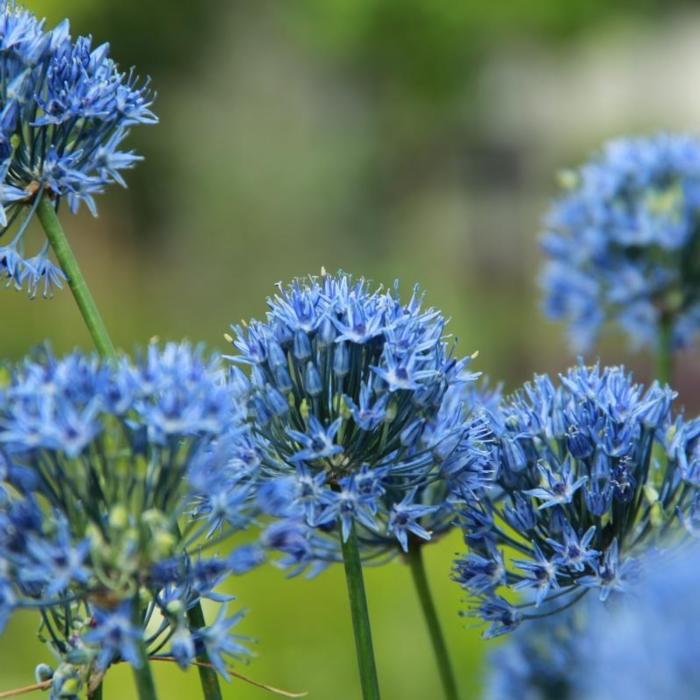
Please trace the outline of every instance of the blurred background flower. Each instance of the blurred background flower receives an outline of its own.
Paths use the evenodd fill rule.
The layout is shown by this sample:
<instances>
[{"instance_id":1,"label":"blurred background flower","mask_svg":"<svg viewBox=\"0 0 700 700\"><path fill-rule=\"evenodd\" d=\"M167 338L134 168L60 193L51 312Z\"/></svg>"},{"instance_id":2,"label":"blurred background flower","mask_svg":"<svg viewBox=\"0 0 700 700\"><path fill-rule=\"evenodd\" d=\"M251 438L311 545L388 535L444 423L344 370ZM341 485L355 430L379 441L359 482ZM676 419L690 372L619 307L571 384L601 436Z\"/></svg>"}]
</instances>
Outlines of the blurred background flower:
<instances>
[{"instance_id":1,"label":"blurred background flower","mask_svg":"<svg viewBox=\"0 0 700 700\"><path fill-rule=\"evenodd\" d=\"M153 77L160 128L136 130L125 146L143 154L147 161L128 175L129 190L113 188L102 197L97 222L84 210L70 222L69 235L117 345L128 349L153 337L205 340L215 349L225 349L223 335L232 319L260 317L271 283L326 269L343 269L388 284L398 276L407 290L416 281L429 291L427 302L444 310L464 352L481 351L472 369L488 372L512 390L535 372L560 370L573 362L561 328L540 316L536 276L541 261L537 237L549 201L558 194L555 172L581 162L608 137L665 130L698 132L700 100L693 88L700 76L700 12L688 1L521 0L509 4L405 0L202 1L28 0L28 9L47 16L51 27L68 15L75 34L92 33L96 45L108 40L119 63ZM249 674L277 685L310 690L315 697L354 700L358 695L341 569L335 567L315 580L282 582L284 574L267 567L234 581L237 594L254 613L239 628L262 642ZM385 697L432 697L439 691L428 646L406 568L398 562L366 573ZM2 356L16 357L47 336L59 351L91 344L68 292L48 303L29 304L23 295L5 291L2 298ZM425 554L463 693L475 693L480 684L482 654L489 647L457 617L463 595L448 579L452 556L461 546L455 534ZM1 688L27 683L41 654L32 625L19 614L1 644ZM629 357L619 336L609 335L601 351L603 362L625 362L641 381L649 376L650 358L644 353ZM196 698L197 675L155 669L164 697ZM677 367L681 402L692 410L700 376L688 352ZM131 680L118 669L110 680L106 698L123 698ZM258 698L260 692L237 684L226 691L231 698Z\"/></svg>"},{"instance_id":2,"label":"blurred background flower","mask_svg":"<svg viewBox=\"0 0 700 700\"><path fill-rule=\"evenodd\" d=\"M700 683L700 673L693 650L697 649L698 635L697 617L700 609L696 592L696 585L700 551L695 544L663 557L649 557L646 576L640 581L634 600L605 612L598 609L589 622L588 629L576 645L574 665L589 671L579 679L579 692L574 696L580 700L607 700L628 696L642 700L661 697L671 697L683 700L695 699Z\"/></svg>"},{"instance_id":3,"label":"blurred background flower","mask_svg":"<svg viewBox=\"0 0 700 700\"><path fill-rule=\"evenodd\" d=\"M563 171L561 175L563 194L547 215L542 245L548 261L543 270L544 311L549 318L568 321L568 334L573 348L586 351L594 347L602 325L608 320L614 320L628 336L633 347L650 345L665 353L691 344L698 331L700 312L696 263L698 205L700 201L700 141L680 135L660 134L650 138L618 139L606 143L602 150L577 171Z\"/></svg>"},{"instance_id":4,"label":"blurred background flower","mask_svg":"<svg viewBox=\"0 0 700 700\"><path fill-rule=\"evenodd\" d=\"M528 626L519 629L508 638L503 645L489 655L483 700L502 700L506 698L518 698L524 700L571 700L580 685L583 670L578 665L583 644L580 638L588 631L585 620L586 610L577 610L542 618Z\"/></svg>"}]
</instances>

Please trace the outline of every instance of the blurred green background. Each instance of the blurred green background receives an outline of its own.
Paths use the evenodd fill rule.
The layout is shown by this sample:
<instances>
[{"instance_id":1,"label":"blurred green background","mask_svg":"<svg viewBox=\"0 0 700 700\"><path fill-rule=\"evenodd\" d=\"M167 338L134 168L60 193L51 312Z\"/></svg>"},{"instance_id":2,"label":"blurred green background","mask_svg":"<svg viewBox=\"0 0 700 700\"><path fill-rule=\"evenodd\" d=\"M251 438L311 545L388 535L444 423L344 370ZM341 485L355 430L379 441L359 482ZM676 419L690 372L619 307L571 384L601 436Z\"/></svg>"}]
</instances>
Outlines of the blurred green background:
<instances>
[{"instance_id":1,"label":"blurred green background","mask_svg":"<svg viewBox=\"0 0 700 700\"><path fill-rule=\"evenodd\" d=\"M577 163L604 139L623 133L676 129L697 131L700 119L700 10L690 1L520 0L493 3L447 0L206 0L34 0L26 5L53 23L68 15L74 30L111 43L117 60L153 77L161 126L136 130L131 143L147 160L129 176L129 191L112 190L101 199L98 220L84 213L65 223L114 339L124 349L156 337L202 340L222 350L228 323L264 312L264 298L277 280L338 267L385 282L421 283L429 292L429 301L446 312L464 353L480 350L477 366L512 389L535 371L558 370L573 362L559 329L539 314L536 278L539 262L537 234L559 168ZM356 700L359 696L342 572L334 569L314 581L286 580L281 572L269 567L231 583L230 588L250 612L242 630L258 640L258 657L243 671L256 679L326 700ZM397 562L366 573L382 685L386 699L441 697L407 567ZM0 343L2 356L16 357L46 337L60 350L90 345L68 291L45 303L7 290L1 292ZM458 615L462 594L448 579L451 557L462 545L457 534L427 549L428 567L465 698L478 693L486 644ZM34 665L47 657L35 639L34 619L18 615L0 642L0 691L31 682ZM196 674L157 668L161 697L175 700L199 697ZM630 363L642 378L648 376L649 357L628 354L621 339L608 336L600 355L605 361ZM690 412L700 377L693 355L680 364L679 389ZM107 700L133 698L131 679L123 668L108 675ZM261 698L265 693L234 681L226 698Z\"/></svg>"}]
</instances>

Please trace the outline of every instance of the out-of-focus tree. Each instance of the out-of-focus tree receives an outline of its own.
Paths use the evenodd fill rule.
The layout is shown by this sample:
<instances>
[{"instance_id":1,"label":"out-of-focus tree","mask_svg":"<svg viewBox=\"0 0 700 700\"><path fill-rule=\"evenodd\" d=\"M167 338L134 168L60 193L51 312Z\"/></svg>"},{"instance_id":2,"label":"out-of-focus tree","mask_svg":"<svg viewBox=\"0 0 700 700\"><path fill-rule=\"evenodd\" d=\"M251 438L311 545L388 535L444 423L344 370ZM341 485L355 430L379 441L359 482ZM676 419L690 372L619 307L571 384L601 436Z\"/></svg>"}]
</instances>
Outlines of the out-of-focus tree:
<instances>
[{"instance_id":1,"label":"out-of-focus tree","mask_svg":"<svg viewBox=\"0 0 700 700\"><path fill-rule=\"evenodd\" d=\"M58 4L53 0L25 0L24 4L38 15L45 16L51 21L58 21L69 16L76 32L93 34L98 42L108 37L115 56L121 57L121 62L126 65L136 64L146 73L159 76L174 72L180 72L193 64L193 58L204 41L203 36L221 14L226 12L229 5L225 0L201 0L194 2L187 0L102 0L66 0Z\"/></svg>"},{"instance_id":2,"label":"out-of-focus tree","mask_svg":"<svg viewBox=\"0 0 700 700\"><path fill-rule=\"evenodd\" d=\"M603 21L633 14L651 18L672 6L688 4L688 0L622 0L614 4L603 0L513 0L501 2L438 0L428 3L418 0L301 0L283 6L304 33L317 47L343 59L372 76L374 81L385 85L390 83L432 102L461 91L465 77L464 66L472 63L491 49L495 42L530 37L538 41L560 41L597 26Z\"/></svg>"}]
</instances>

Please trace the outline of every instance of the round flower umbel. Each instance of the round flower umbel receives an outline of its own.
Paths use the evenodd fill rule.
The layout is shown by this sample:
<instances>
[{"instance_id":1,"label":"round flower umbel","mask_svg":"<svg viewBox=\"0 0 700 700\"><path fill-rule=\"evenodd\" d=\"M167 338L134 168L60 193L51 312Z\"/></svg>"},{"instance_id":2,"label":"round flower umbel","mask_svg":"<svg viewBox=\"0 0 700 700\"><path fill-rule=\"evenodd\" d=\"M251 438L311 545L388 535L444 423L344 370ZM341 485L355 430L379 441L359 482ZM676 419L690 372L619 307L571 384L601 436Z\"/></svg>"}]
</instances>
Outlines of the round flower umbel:
<instances>
[{"instance_id":1,"label":"round flower umbel","mask_svg":"<svg viewBox=\"0 0 700 700\"><path fill-rule=\"evenodd\" d=\"M133 167L141 158L133 152L119 150L132 125L157 123L157 119L150 109L152 99L147 84L140 84L133 72L122 73L109 55L109 45L93 46L90 37L80 37L72 42L67 20L53 30L45 30L44 22L16 6L13 0L0 0L0 197L0 276L19 289L26 286L31 296L50 294L53 287L62 287L64 275L48 258L48 242L33 256L27 252L26 231L43 198L49 199L56 209L63 198L74 213L82 202L96 214L94 197L112 183L125 184L121 171Z\"/></svg>"},{"instance_id":2,"label":"round flower umbel","mask_svg":"<svg viewBox=\"0 0 700 700\"><path fill-rule=\"evenodd\" d=\"M613 321L623 329L635 346L656 346L669 342L676 348L690 344L700 327L700 141L691 137L662 134L654 137L614 140L605 145L602 151L579 169L562 175L564 194L553 206L546 219L542 246L548 258L542 278L545 311L552 319L567 321L572 345L578 350L589 350L605 321Z\"/></svg>"},{"instance_id":3,"label":"round flower umbel","mask_svg":"<svg viewBox=\"0 0 700 700\"><path fill-rule=\"evenodd\" d=\"M581 673L579 663L583 636L587 630L586 617L586 605L564 614L548 616L514 632L507 642L489 654L485 685L484 700L502 700L506 698L518 698L524 700L572 700L581 684Z\"/></svg>"},{"instance_id":4,"label":"round flower umbel","mask_svg":"<svg viewBox=\"0 0 700 700\"><path fill-rule=\"evenodd\" d=\"M700 645L700 629L697 623L700 613L700 601L697 594L697 583L700 566L700 550L696 546L683 548L660 558L652 555L644 568L645 574L640 581L629 604L616 606L609 614L592 615L589 631L578 648L576 666L587 669L580 692L575 696L576 700L611 700L623 697L651 700L658 698L673 698L677 700L694 700L700 692L700 668L697 662L697 650Z\"/></svg>"},{"instance_id":5,"label":"round flower umbel","mask_svg":"<svg viewBox=\"0 0 700 700\"><path fill-rule=\"evenodd\" d=\"M492 624L486 634L490 636L511 630L522 620L542 615L541 605L567 607L591 589L604 601L611 593L625 591L635 569L634 556L664 535L680 532L685 521L691 530L696 514L699 457L697 423L672 418L671 408L674 392L655 383L645 391L620 367L604 368L579 365L561 376L557 386L546 376L540 376L504 402L494 419L500 425L497 445L498 473L495 486L465 508L463 526L470 553L456 563L453 578L475 598L475 607L470 613ZM504 592L520 592L526 596L517 606L502 598Z\"/></svg>"},{"instance_id":6,"label":"round flower umbel","mask_svg":"<svg viewBox=\"0 0 700 700\"><path fill-rule=\"evenodd\" d=\"M69 681L97 683L110 665L121 661L140 667L148 655L168 648L176 662L186 668L204 648L220 673L227 675L223 656L244 653L239 641L228 632L239 616L225 619L225 605L213 626L193 630L186 614L203 597L226 603L215 590L225 577L258 563L258 558L244 548L223 559L212 550L213 544L250 523L257 465L242 423L244 415L234 400L216 359L207 358L200 349L170 343L162 348L153 345L133 363L125 357L111 363L76 353L60 360L47 353L12 368L0 394L0 627L15 609L30 608L42 611L41 635L64 663L74 668Z\"/></svg>"},{"instance_id":7,"label":"round flower umbel","mask_svg":"<svg viewBox=\"0 0 700 700\"><path fill-rule=\"evenodd\" d=\"M239 354L230 359L251 369L247 376L234 365L232 382L248 395L252 428L262 450L262 478L270 482L259 494L260 507L272 515L302 518L320 533L340 533L345 541L354 525L365 557L408 550L411 542L425 541L448 528L454 519L455 503L471 496L490 477L481 443L485 436L481 421L468 416L465 386L477 376L467 370L469 360L455 358L444 336L445 319L433 308L424 309L417 288L407 304L400 301L397 290L371 289L367 281L341 273L295 281L268 301L267 320L234 327L233 343ZM334 548L324 552L332 560Z\"/></svg>"}]
</instances>

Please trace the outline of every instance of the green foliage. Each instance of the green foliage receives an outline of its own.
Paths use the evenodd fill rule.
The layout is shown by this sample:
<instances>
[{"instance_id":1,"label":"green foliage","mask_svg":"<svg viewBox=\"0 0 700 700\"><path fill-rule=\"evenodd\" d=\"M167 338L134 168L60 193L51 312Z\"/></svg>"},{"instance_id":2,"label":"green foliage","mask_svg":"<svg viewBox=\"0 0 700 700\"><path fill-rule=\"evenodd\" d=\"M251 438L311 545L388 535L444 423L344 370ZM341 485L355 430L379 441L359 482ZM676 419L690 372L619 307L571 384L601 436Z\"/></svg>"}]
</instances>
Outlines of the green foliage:
<instances>
[{"instance_id":1,"label":"green foliage","mask_svg":"<svg viewBox=\"0 0 700 700\"><path fill-rule=\"evenodd\" d=\"M285 11L307 39L320 49L345 60L359 70L371 75L383 86L392 81L425 100L450 97L472 72L476 62L498 42L510 39L560 40L596 27L604 21L633 11L651 16L673 4L683 4L681 0L663 3L658 0L623 0L617 3L600 0L513 0L505 2L438 0L427 2L420 0L301 0L297 3L285 4Z\"/></svg>"}]
</instances>

